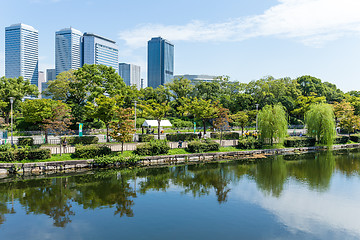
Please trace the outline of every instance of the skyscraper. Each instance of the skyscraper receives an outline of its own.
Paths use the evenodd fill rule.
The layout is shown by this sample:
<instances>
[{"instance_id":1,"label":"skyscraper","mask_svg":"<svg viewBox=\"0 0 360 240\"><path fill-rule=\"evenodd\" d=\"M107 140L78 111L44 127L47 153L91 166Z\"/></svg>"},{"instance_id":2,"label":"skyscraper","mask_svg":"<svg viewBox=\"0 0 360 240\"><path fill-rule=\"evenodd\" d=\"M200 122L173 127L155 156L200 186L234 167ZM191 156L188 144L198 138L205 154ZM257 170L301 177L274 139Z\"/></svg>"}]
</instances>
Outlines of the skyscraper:
<instances>
[{"instance_id":1,"label":"skyscraper","mask_svg":"<svg viewBox=\"0 0 360 240\"><path fill-rule=\"evenodd\" d=\"M164 85L165 83L169 82L173 79L174 65L174 45L165 39L160 37L156 37L148 41L148 87L156 88L160 85Z\"/></svg>"},{"instance_id":2,"label":"skyscraper","mask_svg":"<svg viewBox=\"0 0 360 240\"><path fill-rule=\"evenodd\" d=\"M56 75L62 72L67 71L71 69L75 70L81 67L82 63L81 48L81 43L82 33L74 28L65 28L55 33L55 63Z\"/></svg>"},{"instance_id":3,"label":"skyscraper","mask_svg":"<svg viewBox=\"0 0 360 240\"><path fill-rule=\"evenodd\" d=\"M25 79L30 81L31 84L38 86L38 31L31 26L20 23L19 24L15 24L5 28L5 76L8 78L16 78L21 76Z\"/></svg>"},{"instance_id":4,"label":"skyscraper","mask_svg":"<svg viewBox=\"0 0 360 240\"><path fill-rule=\"evenodd\" d=\"M139 66L132 64L123 63L119 63L119 74L123 79L126 85L130 86L135 85L136 85L138 90L141 88L141 81L140 70L140 66Z\"/></svg>"},{"instance_id":5,"label":"skyscraper","mask_svg":"<svg viewBox=\"0 0 360 240\"><path fill-rule=\"evenodd\" d=\"M56 70L54 69L47 69L46 72L46 81L55 80L56 78Z\"/></svg>"},{"instance_id":6,"label":"skyscraper","mask_svg":"<svg viewBox=\"0 0 360 240\"><path fill-rule=\"evenodd\" d=\"M115 41L105 38L101 36L90 33L84 33L83 38L83 64L100 64L112 67L118 72L118 47Z\"/></svg>"}]
</instances>

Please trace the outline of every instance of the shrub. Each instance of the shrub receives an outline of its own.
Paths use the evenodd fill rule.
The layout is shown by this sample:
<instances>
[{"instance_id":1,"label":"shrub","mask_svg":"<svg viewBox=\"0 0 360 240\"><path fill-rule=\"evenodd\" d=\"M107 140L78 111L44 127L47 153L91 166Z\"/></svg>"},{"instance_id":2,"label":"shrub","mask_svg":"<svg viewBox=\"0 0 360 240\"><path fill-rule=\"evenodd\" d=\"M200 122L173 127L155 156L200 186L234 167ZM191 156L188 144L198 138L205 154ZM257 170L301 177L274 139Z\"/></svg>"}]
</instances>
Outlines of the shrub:
<instances>
[{"instance_id":1,"label":"shrub","mask_svg":"<svg viewBox=\"0 0 360 240\"><path fill-rule=\"evenodd\" d=\"M155 140L144 144L138 145L135 151L134 152L135 154L143 156L148 155L154 155L167 154L170 149L170 147L167 142L166 140Z\"/></svg>"},{"instance_id":2,"label":"shrub","mask_svg":"<svg viewBox=\"0 0 360 240\"><path fill-rule=\"evenodd\" d=\"M100 146L94 145L89 145L85 146L78 146L75 148L75 152L73 155L74 157L81 158L93 158L97 156L100 156L107 155L111 154L111 148L105 145Z\"/></svg>"},{"instance_id":3,"label":"shrub","mask_svg":"<svg viewBox=\"0 0 360 240\"><path fill-rule=\"evenodd\" d=\"M230 140L239 139L240 135L239 133L235 132L223 132L223 134L222 139L225 140ZM220 139L221 135L221 133L219 132L212 132L214 133L210 133L210 137L214 139Z\"/></svg>"},{"instance_id":4,"label":"shrub","mask_svg":"<svg viewBox=\"0 0 360 240\"><path fill-rule=\"evenodd\" d=\"M358 135L351 135L350 138L351 141L358 143L360 142L360 135L356 134Z\"/></svg>"},{"instance_id":5,"label":"shrub","mask_svg":"<svg viewBox=\"0 0 360 240\"><path fill-rule=\"evenodd\" d=\"M16 145L23 146L33 146L34 144L34 139L30 137L27 137L23 138L19 138L18 140L18 144Z\"/></svg>"},{"instance_id":6,"label":"shrub","mask_svg":"<svg viewBox=\"0 0 360 240\"><path fill-rule=\"evenodd\" d=\"M76 136L72 137L66 137L67 143L70 145L82 144L84 145L97 144L99 140L99 138L95 136ZM62 137L61 140L63 141L65 137Z\"/></svg>"},{"instance_id":7,"label":"shrub","mask_svg":"<svg viewBox=\"0 0 360 240\"><path fill-rule=\"evenodd\" d=\"M194 140L198 138L198 135L194 133L177 133L175 134L167 134L166 137L168 141L174 142L178 142L179 140L184 141L190 141Z\"/></svg>"},{"instance_id":8,"label":"shrub","mask_svg":"<svg viewBox=\"0 0 360 240\"><path fill-rule=\"evenodd\" d=\"M51 158L51 153L50 149L34 149L36 150L32 150L27 153L27 159L30 160L43 160Z\"/></svg>"},{"instance_id":9,"label":"shrub","mask_svg":"<svg viewBox=\"0 0 360 240\"><path fill-rule=\"evenodd\" d=\"M315 146L315 142L316 142L315 138L309 137L289 137L285 139L284 144L285 147L290 147L294 148L301 147L306 147Z\"/></svg>"},{"instance_id":10,"label":"shrub","mask_svg":"<svg viewBox=\"0 0 360 240\"><path fill-rule=\"evenodd\" d=\"M3 152L10 151L11 147L11 144L2 144L4 145L0 145L0 152Z\"/></svg>"},{"instance_id":11,"label":"shrub","mask_svg":"<svg viewBox=\"0 0 360 240\"><path fill-rule=\"evenodd\" d=\"M149 141L154 140L154 135L145 134L141 134L140 136L139 134L139 142L151 142Z\"/></svg>"},{"instance_id":12,"label":"shrub","mask_svg":"<svg viewBox=\"0 0 360 240\"><path fill-rule=\"evenodd\" d=\"M43 160L51 158L51 154L50 149L39 149L31 150L24 148L26 149L19 149L15 151L1 152L0 153L0 161L11 162L15 161L32 160Z\"/></svg>"},{"instance_id":13,"label":"shrub","mask_svg":"<svg viewBox=\"0 0 360 240\"><path fill-rule=\"evenodd\" d=\"M9 151L7 152L0 152L0 161L5 162L11 162L15 161L14 153Z\"/></svg>"},{"instance_id":14,"label":"shrub","mask_svg":"<svg viewBox=\"0 0 360 240\"><path fill-rule=\"evenodd\" d=\"M193 122L189 121L185 121L180 119L175 119L171 121L172 125L176 128L192 128L193 126Z\"/></svg>"},{"instance_id":15,"label":"shrub","mask_svg":"<svg viewBox=\"0 0 360 240\"><path fill-rule=\"evenodd\" d=\"M261 142L258 140L252 137L247 137L249 138L243 138L239 139L238 143L237 148L242 149L261 149L263 147Z\"/></svg>"},{"instance_id":16,"label":"shrub","mask_svg":"<svg viewBox=\"0 0 360 240\"><path fill-rule=\"evenodd\" d=\"M219 150L220 145L214 141L213 141L206 139L204 140L198 141L193 141L188 144L188 148L187 149L189 152L198 153L202 152L215 151Z\"/></svg>"},{"instance_id":17,"label":"shrub","mask_svg":"<svg viewBox=\"0 0 360 240\"><path fill-rule=\"evenodd\" d=\"M334 143L337 144L346 144L349 140L350 139L349 136L338 136L334 139Z\"/></svg>"}]
</instances>

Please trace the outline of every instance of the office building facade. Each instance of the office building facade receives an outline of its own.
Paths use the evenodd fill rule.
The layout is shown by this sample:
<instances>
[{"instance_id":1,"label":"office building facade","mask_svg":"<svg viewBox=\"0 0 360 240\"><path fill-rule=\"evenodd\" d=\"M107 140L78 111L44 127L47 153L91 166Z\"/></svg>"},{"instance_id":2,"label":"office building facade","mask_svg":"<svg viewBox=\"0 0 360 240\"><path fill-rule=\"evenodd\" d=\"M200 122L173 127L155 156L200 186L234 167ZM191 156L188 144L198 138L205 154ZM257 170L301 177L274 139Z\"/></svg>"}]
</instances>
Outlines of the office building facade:
<instances>
[{"instance_id":1,"label":"office building facade","mask_svg":"<svg viewBox=\"0 0 360 240\"><path fill-rule=\"evenodd\" d=\"M47 69L46 72L46 81L48 81L55 80L56 78L56 70L54 69Z\"/></svg>"},{"instance_id":2,"label":"office building facade","mask_svg":"<svg viewBox=\"0 0 360 240\"><path fill-rule=\"evenodd\" d=\"M211 82L216 80L219 76L205 75L195 75L186 74L182 75L176 75L175 74L174 79L184 78L187 79L191 81L191 84L196 85L197 83L204 82Z\"/></svg>"},{"instance_id":3,"label":"office building facade","mask_svg":"<svg viewBox=\"0 0 360 240\"><path fill-rule=\"evenodd\" d=\"M140 66L139 66L132 64L123 63L119 63L119 74L123 79L126 85L131 86L136 85L138 90L141 88L141 75L140 77L141 71Z\"/></svg>"},{"instance_id":4,"label":"office building facade","mask_svg":"<svg viewBox=\"0 0 360 240\"><path fill-rule=\"evenodd\" d=\"M164 85L164 84L169 82L173 79L174 71L174 45L165 39L160 37L156 37L148 41L148 82L147 86L149 87L156 88L160 85Z\"/></svg>"},{"instance_id":5,"label":"office building facade","mask_svg":"<svg viewBox=\"0 0 360 240\"><path fill-rule=\"evenodd\" d=\"M74 28L65 28L55 33L55 63L56 75L62 72L67 71L72 69L75 70L82 66L81 41L82 37L82 33Z\"/></svg>"},{"instance_id":6,"label":"office building facade","mask_svg":"<svg viewBox=\"0 0 360 240\"><path fill-rule=\"evenodd\" d=\"M105 38L101 36L90 33L84 33L83 38L83 64L100 64L108 66L114 68L118 72L119 63L118 62L118 47L115 41Z\"/></svg>"},{"instance_id":7,"label":"office building facade","mask_svg":"<svg viewBox=\"0 0 360 240\"><path fill-rule=\"evenodd\" d=\"M5 28L5 76L8 78L17 78L21 76L26 80L29 80L31 84L38 86L38 31L31 26L25 24L19 23L21 24L15 24Z\"/></svg>"}]
</instances>

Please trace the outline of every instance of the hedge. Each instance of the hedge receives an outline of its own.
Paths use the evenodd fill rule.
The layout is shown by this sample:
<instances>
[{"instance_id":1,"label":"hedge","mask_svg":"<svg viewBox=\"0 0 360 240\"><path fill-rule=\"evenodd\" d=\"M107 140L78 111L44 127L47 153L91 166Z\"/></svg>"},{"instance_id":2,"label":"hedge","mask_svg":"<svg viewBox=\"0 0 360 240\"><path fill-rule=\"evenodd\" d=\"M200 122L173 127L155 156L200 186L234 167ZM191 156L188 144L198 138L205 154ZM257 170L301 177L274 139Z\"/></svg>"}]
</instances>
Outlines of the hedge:
<instances>
[{"instance_id":1,"label":"hedge","mask_svg":"<svg viewBox=\"0 0 360 240\"><path fill-rule=\"evenodd\" d=\"M149 141L154 140L154 135L146 134L140 134L139 137L139 142L151 142Z\"/></svg>"},{"instance_id":2,"label":"hedge","mask_svg":"<svg viewBox=\"0 0 360 240\"><path fill-rule=\"evenodd\" d=\"M73 156L77 158L93 158L97 156L99 156L108 155L112 153L111 148L105 145L100 146L96 145L89 145L85 146L79 146L75 148L75 153L73 153Z\"/></svg>"},{"instance_id":3,"label":"hedge","mask_svg":"<svg viewBox=\"0 0 360 240\"><path fill-rule=\"evenodd\" d=\"M11 162L15 161L32 160L43 160L51 158L51 154L50 149L38 149L32 150L21 149L14 151L0 152L0 161Z\"/></svg>"},{"instance_id":4,"label":"hedge","mask_svg":"<svg viewBox=\"0 0 360 240\"><path fill-rule=\"evenodd\" d=\"M33 146L34 144L34 139L30 137L26 137L24 138L18 138L18 144L16 145L23 146Z\"/></svg>"},{"instance_id":5,"label":"hedge","mask_svg":"<svg viewBox=\"0 0 360 240\"><path fill-rule=\"evenodd\" d=\"M349 140L350 139L349 136L337 136L334 140L334 144L346 144Z\"/></svg>"},{"instance_id":6,"label":"hedge","mask_svg":"<svg viewBox=\"0 0 360 240\"><path fill-rule=\"evenodd\" d=\"M295 148L300 147L308 147L315 146L316 141L315 138L307 137L290 137L285 139L284 144L285 147L291 147Z\"/></svg>"},{"instance_id":7,"label":"hedge","mask_svg":"<svg viewBox=\"0 0 360 240\"><path fill-rule=\"evenodd\" d=\"M222 139L225 140L230 140L239 139L240 135L239 133L235 132L223 132L223 134ZM210 133L210 138L216 139L220 139L221 135L221 133L219 132L212 132L214 133Z\"/></svg>"},{"instance_id":8,"label":"hedge","mask_svg":"<svg viewBox=\"0 0 360 240\"><path fill-rule=\"evenodd\" d=\"M189 152L196 153L212 151L216 151L219 150L220 144L210 140L206 139L204 140L198 141L193 141L189 143L188 142L188 147L187 149Z\"/></svg>"},{"instance_id":9,"label":"hedge","mask_svg":"<svg viewBox=\"0 0 360 240\"><path fill-rule=\"evenodd\" d=\"M238 143L237 148L242 149L260 149L264 146L263 145L259 140L252 137L247 137L249 138L243 138L239 139Z\"/></svg>"},{"instance_id":10,"label":"hedge","mask_svg":"<svg viewBox=\"0 0 360 240\"><path fill-rule=\"evenodd\" d=\"M350 140L354 142L359 143L360 141L360 135L350 135Z\"/></svg>"},{"instance_id":11,"label":"hedge","mask_svg":"<svg viewBox=\"0 0 360 240\"><path fill-rule=\"evenodd\" d=\"M178 142L179 140L184 141L190 141L194 140L198 138L198 135L194 133L177 133L175 134L167 134L166 137L168 141L174 142Z\"/></svg>"},{"instance_id":12,"label":"hedge","mask_svg":"<svg viewBox=\"0 0 360 240\"><path fill-rule=\"evenodd\" d=\"M67 144L72 145L81 144L85 145L96 144L99 142L99 138L95 136L75 136L73 137L66 137L67 143ZM65 137L61 137L62 142L63 141Z\"/></svg>"},{"instance_id":13,"label":"hedge","mask_svg":"<svg viewBox=\"0 0 360 240\"><path fill-rule=\"evenodd\" d=\"M154 140L143 144L137 145L136 149L134 152L135 154L143 156L150 155L154 155L167 154L170 149L170 147L167 142L166 140Z\"/></svg>"}]
</instances>

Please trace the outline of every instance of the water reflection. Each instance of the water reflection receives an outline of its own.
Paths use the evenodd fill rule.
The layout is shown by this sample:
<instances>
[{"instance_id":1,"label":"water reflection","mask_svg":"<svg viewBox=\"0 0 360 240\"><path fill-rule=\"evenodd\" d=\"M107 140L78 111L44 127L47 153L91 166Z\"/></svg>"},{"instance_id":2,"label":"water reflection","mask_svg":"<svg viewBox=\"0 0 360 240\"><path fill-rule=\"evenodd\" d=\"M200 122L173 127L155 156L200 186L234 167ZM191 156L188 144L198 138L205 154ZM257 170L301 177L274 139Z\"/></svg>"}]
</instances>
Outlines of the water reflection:
<instances>
[{"instance_id":1,"label":"water reflection","mask_svg":"<svg viewBox=\"0 0 360 240\"><path fill-rule=\"evenodd\" d=\"M76 213L73 207L74 203L84 209L110 208L118 217L134 217L135 199L152 191L166 191L174 187L180 190L182 194L192 195L196 199L215 193L218 204L224 204L228 201L230 194L243 178L255 184L261 192L256 194L256 201L266 209L271 209L275 212L280 213L284 212L283 207L286 203L281 197L288 183L293 182L307 188L307 191L302 190L303 195L296 195L299 199L303 196L304 202L310 204L306 198L309 194L309 190L321 193L329 190L333 173L338 172L348 177L360 175L360 154L357 150L353 151L347 150L335 153L329 152L313 153L304 155L286 156L279 156L250 164L239 164L235 162L184 166L168 168L160 168L125 170L119 171L113 170L92 172L77 176L68 176L56 178L23 180L18 179L8 183L0 183L0 226L4 223L8 214L16 214L17 210L13 202L20 204L27 214L41 214L46 215L53 219L53 225L57 227L66 227L72 220ZM264 203L265 199L269 204L269 196L274 201L270 208ZM281 218L285 219L289 217L284 213ZM343 210L348 212L349 208ZM307 211L299 207L303 211Z\"/></svg>"}]
</instances>

